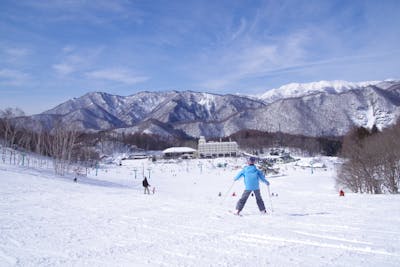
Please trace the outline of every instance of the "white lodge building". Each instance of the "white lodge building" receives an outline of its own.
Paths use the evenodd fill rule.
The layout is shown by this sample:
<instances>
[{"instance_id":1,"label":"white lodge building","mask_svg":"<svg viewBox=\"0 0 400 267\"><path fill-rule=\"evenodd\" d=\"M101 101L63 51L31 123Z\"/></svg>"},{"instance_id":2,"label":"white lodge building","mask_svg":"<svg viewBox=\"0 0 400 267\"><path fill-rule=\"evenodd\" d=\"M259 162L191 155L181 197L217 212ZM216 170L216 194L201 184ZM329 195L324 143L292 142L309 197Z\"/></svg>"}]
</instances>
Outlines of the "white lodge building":
<instances>
[{"instance_id":1,"label":"white lodge building","mask_svg":"<svg viewBox=\"0 0 400 267\"><path fill-rule=\"evenodd\" d=\"M205 137L201 135L199 140L198 147L198 154L200 158L220 157L235 156L238 154L238 145L235 141L225 142L206 142Z\"/></svg>"}]
</instances>

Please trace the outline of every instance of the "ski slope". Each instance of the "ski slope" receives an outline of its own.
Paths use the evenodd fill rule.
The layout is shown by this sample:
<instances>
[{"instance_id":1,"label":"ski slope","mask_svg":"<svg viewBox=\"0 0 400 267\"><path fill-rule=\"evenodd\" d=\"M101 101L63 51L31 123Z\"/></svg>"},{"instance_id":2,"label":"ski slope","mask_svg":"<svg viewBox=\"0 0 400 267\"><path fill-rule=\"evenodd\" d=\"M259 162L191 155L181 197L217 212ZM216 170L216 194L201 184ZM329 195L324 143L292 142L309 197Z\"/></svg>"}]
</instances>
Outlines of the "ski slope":
<instances>
[{"instance_id":1,"label":"ski slope","mask_svg":"<svg viewBox=\"0 0 400 267\"><path fill-rule=\"evenodd\" d=\"M250 197L240 217L230 214L244 188L242 180L233 184L233 177L245 163L244 159L188 160L177 163L142 160L122 161L122 166L103 164L96 175L94 170L74 183L72 177L60 178L49 172L21 168L17 166L0 164L0 266L242 266L400 266L400 198L396 195L362 195L346 193L345 197L339 197L334 182L334 159L324 158L327 168L312 169L292 163L280 166L282 175L268 178L271 183L271 192L279 194L268 200L266 187L262 184L262 192L266 207L274 207L271 215L260 215L254 197ZM144 195L141 184L143 172L147 177L150 171L149 183L155 187L155 195ZM220 162L228 164L226 168L216 167Z\"/></svg>"}]
</instances>

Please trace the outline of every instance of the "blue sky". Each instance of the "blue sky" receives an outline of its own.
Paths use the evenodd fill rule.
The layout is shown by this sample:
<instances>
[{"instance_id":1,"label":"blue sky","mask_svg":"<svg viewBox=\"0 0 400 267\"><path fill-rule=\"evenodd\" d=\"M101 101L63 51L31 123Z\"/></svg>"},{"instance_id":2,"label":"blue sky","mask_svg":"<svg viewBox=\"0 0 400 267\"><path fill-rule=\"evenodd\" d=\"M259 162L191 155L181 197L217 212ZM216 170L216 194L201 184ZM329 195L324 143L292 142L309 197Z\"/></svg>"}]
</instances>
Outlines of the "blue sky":
<instances>
[{"instance_id":1,"label":"blue sky","mask_svg":"<svg viewBox=\"0 0 400 267\"><path fill-rule=\"evenodd\" d=\"M71 0L0 0L0 110L9 107L19 107L29 114L43 112L71 98L81 96L88 92L99 91L120 95L130 95L140 91L190 90L224 94L229 93L256 94L293 82L309 82L323 80L336 80L359 81L393 79L400 79L400 1L377 0L373 1L296 0L264 1L187 1Z\"/></svg>"}]
</instances>

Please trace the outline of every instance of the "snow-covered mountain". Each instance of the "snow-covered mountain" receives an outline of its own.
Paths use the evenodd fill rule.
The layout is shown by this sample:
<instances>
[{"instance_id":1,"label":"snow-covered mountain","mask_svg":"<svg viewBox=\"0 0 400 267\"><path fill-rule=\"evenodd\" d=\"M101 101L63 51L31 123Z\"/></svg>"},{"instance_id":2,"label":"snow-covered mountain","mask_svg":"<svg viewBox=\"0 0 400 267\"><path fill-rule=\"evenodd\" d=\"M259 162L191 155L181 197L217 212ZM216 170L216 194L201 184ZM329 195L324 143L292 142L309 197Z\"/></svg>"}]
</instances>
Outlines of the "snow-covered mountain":
<instances>
[{"instance_id":1,"label":"snow-covered mountain","mask_svg":"<svg viewBox=\"0 0 400 267\"><path fill-rule=\"evenodd\" d=\"M136 132L134 131L153 133L155 128L158 134L166 129L172 129L177 125L195 122L222 122L226 120L231 116L247 109L253 110L265 107L264 101L232 95L223 95L186 91L181 92L175 91L169 91L167 92L142 92L129 96L117 96L99 92L89 93L81 97L70 100L50 110L38 115L33 116L33 120L43 121L43 117L47 119L53 117L55 122L57 117L63 123L85 130L99 130L120 129L117 131ZM48 120L46 125L49 125Z\"/></svg>"},{"instance_id":2,"label":"snow-covered mountain","mask_svg":"<svg viewBox=\"0 0 400 267\"><path fill-rule=\"evenodd\" d=\"M322 81L308 84L290 84L267 92L258 98L234 95L223 95L189 91L142 92L129 96L117 96L99 92L89 93L79 98L75 98L59 105L53 109L29 118L42 123L43 127L52 127L58 122L76 127L86 131L113 130L119 132L131 133L140 132L165 136L182 136L186 135L196 137L203 135L207 137L221 137L230 135L240 130L249 129L272 132L281 131L287 133L311 136L330 135L343 135L353 126L371 127L375 124L380 128L388 127L400 117L400 81L395 81L352 83L340 81L327 82ZM30 122L26 119L20 122L26 125Z\"/></svg>"},{"instance_id":3,"label":"snow-covered mountain","mask_svg":"<svg viewBox=\"0 0 400 267\"><path fill-rule=\"evenodd\" d=\"M328 93L335 94L340 93L354 89L359 89L367 86L380 84L384 82L378 81L354 82L350 82L338 80L333 81L322 81L307 83L292 83L276 88L270 90L263 94L258 97L263 100L267 103L271 103L277 100L296 97L300 97L317 93Z\"/></svg>"}]
</instances>

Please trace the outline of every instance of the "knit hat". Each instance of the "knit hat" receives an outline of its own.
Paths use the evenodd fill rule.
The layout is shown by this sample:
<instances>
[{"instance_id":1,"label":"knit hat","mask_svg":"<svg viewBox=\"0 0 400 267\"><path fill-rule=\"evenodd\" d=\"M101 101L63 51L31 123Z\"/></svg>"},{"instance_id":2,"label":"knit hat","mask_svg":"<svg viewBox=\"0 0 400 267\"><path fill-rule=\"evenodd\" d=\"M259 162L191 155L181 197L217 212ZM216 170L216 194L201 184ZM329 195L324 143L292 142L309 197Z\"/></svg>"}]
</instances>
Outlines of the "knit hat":
<instances>
[{"instance_id":1,"label":"knit hat","mask_svg":"<svg viewBox=\"0 0 400 267\"><path fill-rule=\"evenodd\" d=\"M248 161L249 163L254 164L256 160L256 158L254 157L249 157Z\"/></svg>"}]
</instances>

